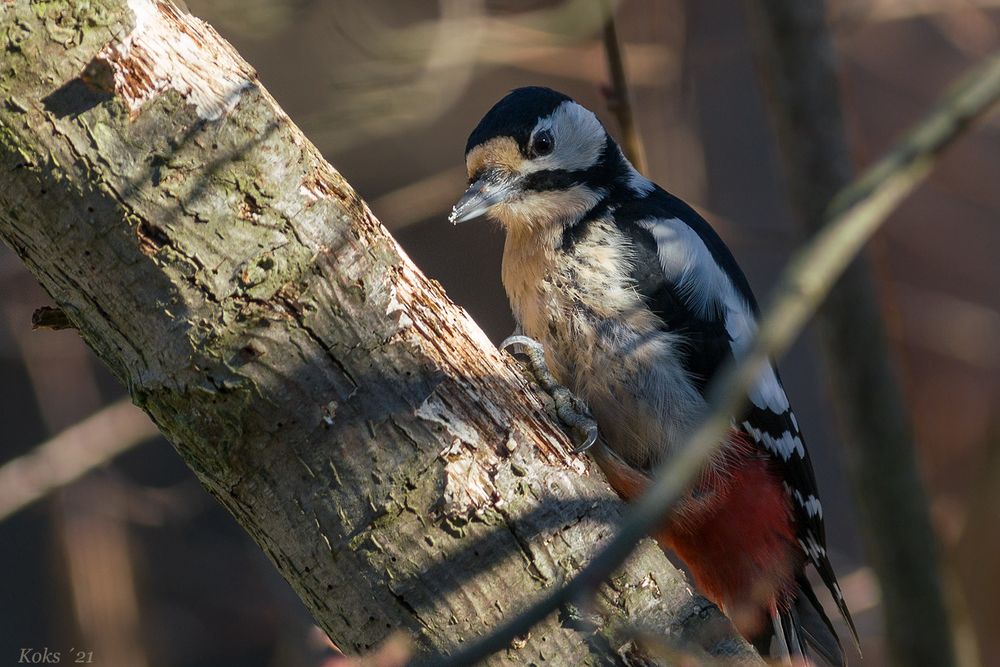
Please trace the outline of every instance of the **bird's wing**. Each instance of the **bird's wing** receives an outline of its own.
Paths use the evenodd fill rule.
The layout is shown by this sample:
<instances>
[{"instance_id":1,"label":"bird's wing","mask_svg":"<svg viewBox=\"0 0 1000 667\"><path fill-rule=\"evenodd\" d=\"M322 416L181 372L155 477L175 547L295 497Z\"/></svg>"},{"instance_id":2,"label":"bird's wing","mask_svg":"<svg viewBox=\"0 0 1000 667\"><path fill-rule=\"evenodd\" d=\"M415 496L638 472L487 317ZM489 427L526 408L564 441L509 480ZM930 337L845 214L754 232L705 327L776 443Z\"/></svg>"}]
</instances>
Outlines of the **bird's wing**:
<instances>
[{"instance_id":1,"label":"bird's wing","mask_svg":"<svg viewBox=\"0 0 1000 667\"><path fill-rule=\"evenodd\" d=\"M666 329L684 334L685 344L680 359L702 394L722 364L748 345L756 328L757 305L747 280L724 243L700 215L677 198L660 189L614 212L616 223L631 240L634 252L632 277L647 306L663 320ZM826 553L825 527L813 468L794 415L776 370L769 364L749 392L750 406L735 425L768 454L781 476L795 512L799 544L824 581L856 637L854 625Z\"/></svg>"}]
</instances>

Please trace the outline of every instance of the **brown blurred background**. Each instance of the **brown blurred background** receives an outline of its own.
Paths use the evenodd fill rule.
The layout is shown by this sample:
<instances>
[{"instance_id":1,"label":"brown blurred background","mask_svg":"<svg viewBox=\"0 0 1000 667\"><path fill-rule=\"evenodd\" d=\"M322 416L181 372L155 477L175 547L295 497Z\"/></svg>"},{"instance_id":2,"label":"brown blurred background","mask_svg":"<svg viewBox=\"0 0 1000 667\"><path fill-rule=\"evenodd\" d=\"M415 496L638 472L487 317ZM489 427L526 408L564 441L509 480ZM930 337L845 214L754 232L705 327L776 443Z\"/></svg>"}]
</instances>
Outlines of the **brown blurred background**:
<instances>
[{"instance_id":1,"label":"brown blurred background","mask_svg":"<svg viewBox=\"0 0 1000 667\"><path fill-rule=\"evenodd\" d=\"M4 506L54 473L48 462L0 471L0 624L0 664L14 664L21 648L76 650L93 651L93 665L210 666L321 665L328 650L296 597L233 520L207 496L167 443L120 401L125 394L72 331L31 331L31 312L50 301L7 248L0 247L0 463L14 460L97 412L101 415L49 445L70 469L82 453L121 448L114 460L11 514ZM285 109L365 199L424 272L439 280L495 341L511 331L512 322L498 276L502 234L485 221L452 228L444 218L465 184L462 154L467 134L486 110L509 89L523 85L555 86L595 111L617 133L603 93L608 78L595 0L366 0L188 0L188 7L233 42ZM944 578L963 656L1000 666L1000 263L1000 118L993 116L951 150L927 184L899 210L870 247L899 374L913 414L918 454L945 563ZM616 15L637 119L653 179L705 212L740 261L761 298L801 239L791 219L774 140L752 62L744 5L730 0L623 0ZM828 8L837 39L844 106L856 165L870 164L961 72L1000 45L1000 3L993 0L830 0ZM790 395L812 451L825 503L832 557L861 632L866 666L884 664L878 588L867 566L816 345L809 331L780 365Z\"/></svg>"}]
</instances>

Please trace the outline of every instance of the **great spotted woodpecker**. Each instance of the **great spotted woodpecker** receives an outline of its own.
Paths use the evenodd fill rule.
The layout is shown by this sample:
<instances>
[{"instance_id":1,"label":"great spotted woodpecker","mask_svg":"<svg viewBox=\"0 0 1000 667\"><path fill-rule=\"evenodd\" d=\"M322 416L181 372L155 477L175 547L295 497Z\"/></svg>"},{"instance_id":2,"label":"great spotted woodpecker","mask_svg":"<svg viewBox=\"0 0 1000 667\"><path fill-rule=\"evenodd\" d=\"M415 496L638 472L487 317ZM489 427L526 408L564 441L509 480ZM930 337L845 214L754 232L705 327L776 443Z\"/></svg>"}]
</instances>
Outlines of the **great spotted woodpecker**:
<instances>
[{"instance_id":1,"label":"great spotted woodpecker","mask_svg":"<svg viewBox=\"0 0 1000 667\"><path fill-rule=\"evenodd\" d=\"M594 452L615 489L627 499L640 493L652 469L681 444L706 409L705 390L722 363L747 344L755 328L757 305L747 280L722 240L699 213L637 172L595 115L568 97L545 87L515 89L490 109L467 140L466 159L470 185L450 216L454 224L486 214L500 222L506 233L501 276L520 331L543 345L545 361L557 380L587 403L604 439ZM844 665L841 643L804 573L808 564L815 568L856 637L854 625L826 553L823 514L810 459L777 372L769 366L750 391L749 409L734 420L727 442L655 537L684 561L701 591L725 610L740 631L764 653Z\"/></svg>"}]
</instances>

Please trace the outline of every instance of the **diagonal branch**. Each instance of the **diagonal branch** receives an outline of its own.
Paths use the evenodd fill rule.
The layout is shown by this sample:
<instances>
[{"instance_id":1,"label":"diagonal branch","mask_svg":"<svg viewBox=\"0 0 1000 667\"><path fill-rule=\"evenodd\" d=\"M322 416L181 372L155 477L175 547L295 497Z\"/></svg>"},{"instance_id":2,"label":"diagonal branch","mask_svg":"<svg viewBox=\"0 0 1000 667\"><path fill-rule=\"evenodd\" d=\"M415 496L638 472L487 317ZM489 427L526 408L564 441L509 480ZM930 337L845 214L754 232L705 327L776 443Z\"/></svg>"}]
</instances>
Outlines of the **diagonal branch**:
<instances>
[{"instance_id":1,"label":"diagonal branch","mask_svg":"<svg viewBox=\"0 0 1000 667\"><path fill-rule=\"evenodd\" d=\"M862 255L847 269L817 317L819 337L860 518L867 553L879 580L889 660L893 665L932 664L943 667L955 664L951 629L944 600L935 537L917 464L911 422L886 342L877 289L868 259ZM841 107L833 41L825 16L827 4L819 0L770 0L745 3L753 29L755 59L784 163L789 196L798 223L808 233L821 229L830 199L849 183L853 172ZM960 107L937 116L937 124L928 124L914 140L914 151L929 149L931 158L940 136L967 119L967 108ZM838 205L845 207L866 196L874 185L911 156L902 154L882 165L841 195ZM973 108L991 95L995 79L987 72L964 102Z\"/></svg>"},{"instance_id":2,"label":"diagonal branch","mask_svg":"<svg viewBox=\"0 0 1000 667\"><path fill-rule=\"evenodd\" d=\"M840 275L870 237L909 193L928 175L939 154L959 137L972 121L984 115L1000 97L1000 54L996 54L966 76L896 147L832 201L824 228L793 257L773 292L769 306L764 310L755 339L739 360L729 364L710 387L709 413L676 457L661 464L650 487L636 504L616 536L570 581L492 633L434 664L444 667L456 667L473 664L498 651L564 605L579 603L624 562L640 539L654 528L689 486L711 455L718 449L731 424L731 415L738 413L746 401L746 392L770 358L780 356L789 346Z\"/></svg>"}]
</instances>

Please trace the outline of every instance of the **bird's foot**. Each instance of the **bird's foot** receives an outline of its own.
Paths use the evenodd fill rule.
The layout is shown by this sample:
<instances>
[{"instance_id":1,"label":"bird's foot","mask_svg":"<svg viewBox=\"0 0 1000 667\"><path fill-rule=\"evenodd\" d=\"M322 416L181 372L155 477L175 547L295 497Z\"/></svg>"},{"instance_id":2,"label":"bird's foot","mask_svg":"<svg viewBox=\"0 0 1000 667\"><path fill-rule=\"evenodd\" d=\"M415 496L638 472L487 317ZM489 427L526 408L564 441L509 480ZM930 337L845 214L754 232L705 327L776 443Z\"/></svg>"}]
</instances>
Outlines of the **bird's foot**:
<instances>
[{"instance_id":1,"label":"bird's foot","mask_svg":"<svg viewBox=\"0 0 1000 667\"><path fill-rule=\"evenodd\" d=\"M567 388L557 382L547 365L544 355L544 347L537 341L525 335L511 335L500 344L500 349L508 351L512 354L521 354L526 358L528 369L541 388L552 397L559 420L568 428L583 439L582 443L574 448L574 453L582 453L595 444L599 435L598 427L587 405Z\"/></svg>"}]
</instances>

